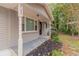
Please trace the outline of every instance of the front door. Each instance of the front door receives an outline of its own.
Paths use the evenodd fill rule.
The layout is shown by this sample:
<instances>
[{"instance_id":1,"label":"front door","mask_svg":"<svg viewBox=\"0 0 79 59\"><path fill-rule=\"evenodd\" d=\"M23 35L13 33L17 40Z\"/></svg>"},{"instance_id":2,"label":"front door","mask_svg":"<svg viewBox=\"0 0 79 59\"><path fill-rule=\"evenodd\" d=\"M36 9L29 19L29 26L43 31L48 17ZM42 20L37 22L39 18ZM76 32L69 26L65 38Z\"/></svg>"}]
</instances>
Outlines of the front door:
<instances>
[{"instance_id":1,"label":"front door","mask_svg":"<svg viewBox=\"0 0 79 59\"><path fill-rule=\"evenodd\" d=\"M39 22L39 34L42 35L42 22Z\"/></svg>"}]
</instances>

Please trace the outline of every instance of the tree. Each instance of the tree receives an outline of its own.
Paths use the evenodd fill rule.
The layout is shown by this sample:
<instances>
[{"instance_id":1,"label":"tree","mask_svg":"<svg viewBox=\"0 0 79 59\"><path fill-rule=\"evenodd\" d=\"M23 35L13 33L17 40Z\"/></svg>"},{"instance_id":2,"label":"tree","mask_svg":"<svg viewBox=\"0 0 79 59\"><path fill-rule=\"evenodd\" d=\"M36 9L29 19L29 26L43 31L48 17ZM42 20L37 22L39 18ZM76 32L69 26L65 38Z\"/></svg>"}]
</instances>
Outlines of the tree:
<instances>
[{"instance_id":1,"label":"tree","mask_svg":"<svg viewBox=\"0 0 79 59\"><path fill-rule=\"evenodd\" d=\"M79 14L75 14L77 13L73 10L76 9L78 9L79 8L79 5L77 4L78 5L74 4L50 4L50 6L52 10L52 14L54 18L54 21L52 22L54 27L55 27L58 32L62 32L67 34L71 34L74 33L72 34L77 33L77 29L76 28L75 29L76 25L74 27L72 23L70 24L67 23L69 22L73 22L74 19L76 21L78 19L77 15ZM77 7L78 7L78 8L77 8Z\"/></svg>"}]
</instances>

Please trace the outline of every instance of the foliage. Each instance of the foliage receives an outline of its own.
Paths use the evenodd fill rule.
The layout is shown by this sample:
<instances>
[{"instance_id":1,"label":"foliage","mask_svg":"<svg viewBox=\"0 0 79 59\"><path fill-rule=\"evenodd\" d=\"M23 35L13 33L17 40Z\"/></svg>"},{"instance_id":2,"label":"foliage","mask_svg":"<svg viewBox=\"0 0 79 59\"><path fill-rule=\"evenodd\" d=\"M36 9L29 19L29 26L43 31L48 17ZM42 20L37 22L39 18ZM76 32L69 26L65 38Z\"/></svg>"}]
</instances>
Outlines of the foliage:
<instances>
[{"instance_id":1,"label":"foliage","mask_svg":"<svg viewBox=\"0 0 79 59\"><path fill-rule=\"evenodd\" d=\"M77 30L76 27L75 29L76 25L74 26L71 24L67 24L69 20L70 21L75 20L76 21L78 17L77 18L77 14L74 14L76 13L71 10L73 10L72 7L75 8L75 4L54 4L53 8L52 6L50 6L54 9L52 9L52 13L54 18L54 21L52 21L53 26L52 27L54 26L55 27L57 32L62 32L66 34L74 34L75 35L76 34L77 36L78 32ZM71 27L69 26L72 25Z\"/></svg>"},{"instance_id":2,"label":"foliage","mask_svg":"<svg viewBox=\"0 0 79 59\"><path fill-rule=\"evenodd\" d=\"M51 36L53 42L55 43L59 43L60 41L57 33L53 33Z\"/></svg>"},{"instance_id":3,"label":"foliage","mask_svg":"<svg viewBox=\"0 0 79 59\"><path fill-rule=\"evenodd\" d=\"M57 49L53 50L50 54L50 56L63 56L64 55L63 52Z\"/></svg>"},{"instance_id":4,"label":"foliage","mask_svg":"<svg viewBox=\"0 0 79 59\"><path fill-rule=\"evenodd\" d=\"M67 32L67 27L66 22L67 22L65 14L63 11L64 6L63 8L63 6L65 5L58 5L54 8L53 15L55 20L53 21L54 23L55 28L59 31L63 32Z\"/></svg>"}]
</instances>

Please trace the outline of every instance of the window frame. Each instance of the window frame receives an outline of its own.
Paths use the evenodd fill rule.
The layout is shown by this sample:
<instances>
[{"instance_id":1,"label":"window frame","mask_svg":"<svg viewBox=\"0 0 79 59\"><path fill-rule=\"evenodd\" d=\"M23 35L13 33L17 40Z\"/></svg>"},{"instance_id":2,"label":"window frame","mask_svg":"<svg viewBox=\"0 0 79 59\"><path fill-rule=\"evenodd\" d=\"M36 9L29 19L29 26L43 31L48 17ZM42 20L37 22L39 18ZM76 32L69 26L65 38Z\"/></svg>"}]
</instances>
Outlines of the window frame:
<instances>
[{"instance_id":1,"label":"window frame","mask_svg":"<svg viewBox=\"0 0 79 59\"><path fill-rule=\"evenodd\" d=\"M38 20L34 20L33 18L24 16L23 18L24 22L24 31L21 32L23 33L27 33L34 32L38 32ZM27 23L26 20L27 22L27 18L28 18L34 21L34 30L30 30L28 31L26 30L27 26L26 27ZM35 22L37 22L37 30L35 30ZM23 24L23 23L22 22L22 24ZM22 28L23 28L23 27L22 26Z\"/></svg>"}]
</instances>

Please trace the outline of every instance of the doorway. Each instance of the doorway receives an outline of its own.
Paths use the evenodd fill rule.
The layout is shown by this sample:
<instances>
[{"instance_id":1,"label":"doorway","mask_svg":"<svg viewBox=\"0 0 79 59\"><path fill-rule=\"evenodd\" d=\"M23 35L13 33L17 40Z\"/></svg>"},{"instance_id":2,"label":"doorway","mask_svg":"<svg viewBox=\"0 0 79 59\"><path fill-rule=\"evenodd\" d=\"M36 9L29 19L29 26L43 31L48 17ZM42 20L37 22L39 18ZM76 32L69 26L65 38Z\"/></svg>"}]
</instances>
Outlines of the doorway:
<instances>
[{"instance_id":1,"label":"doorway","mask_svg":"<svg viewBox=\"0 0 79 59\"><path fill-rule=\"evenodd\" d=\"M39 34L42 35L42 22L39 22Z\"/></svg>"}]
</instances>

